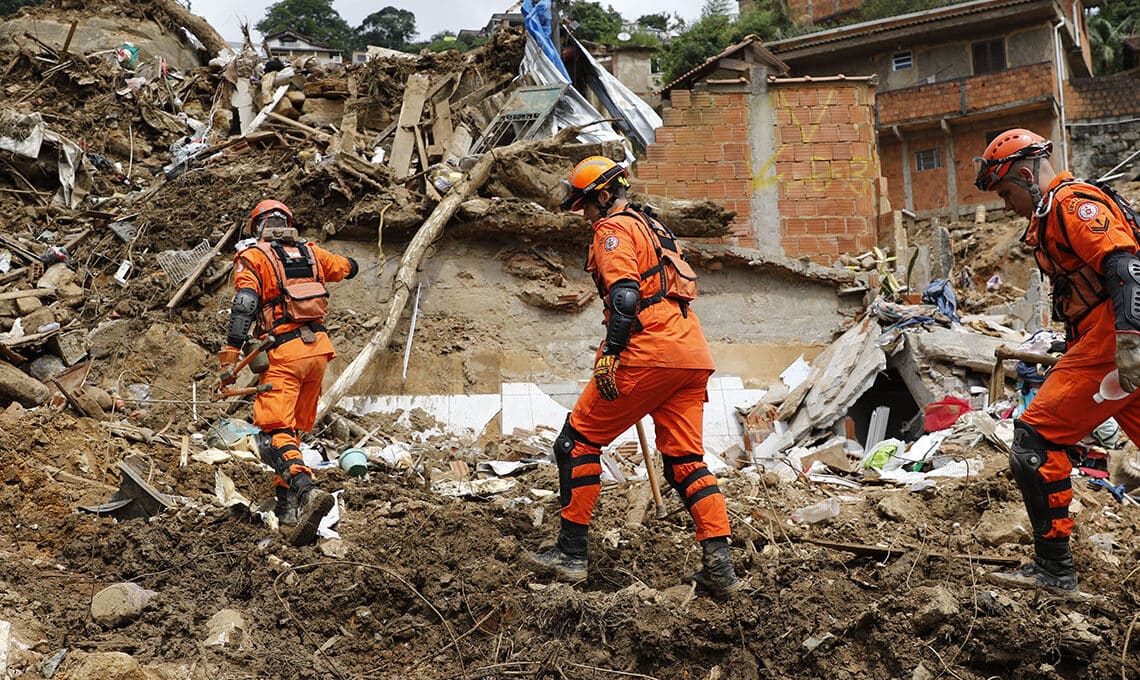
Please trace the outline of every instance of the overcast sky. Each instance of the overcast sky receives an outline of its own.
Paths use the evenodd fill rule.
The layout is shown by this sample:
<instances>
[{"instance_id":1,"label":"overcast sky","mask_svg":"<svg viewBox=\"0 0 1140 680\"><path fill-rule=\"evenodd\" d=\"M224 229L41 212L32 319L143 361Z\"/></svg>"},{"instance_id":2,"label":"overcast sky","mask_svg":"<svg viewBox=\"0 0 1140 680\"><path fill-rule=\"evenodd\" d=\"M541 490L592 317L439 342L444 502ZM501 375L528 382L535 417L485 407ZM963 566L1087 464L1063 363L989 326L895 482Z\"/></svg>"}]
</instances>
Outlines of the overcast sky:
<instances>
[{"instance_id":1,"label":"overcast sky","mask_svg":"<svg viewBox=\"0 0 1140 680\"><path fill-rule=\"evenodd\" d=\"M425 39L443 30L478 29L484 27L493 13L504 11L512 6L511 0L413 0L383 0L376 2L361 0L333 0L333 6L352 27L359 26L365 16L386 6L393 6L411 11L415 14L419 39ZM191 11L206 18L227 41L240 41L240 23L247 22L251 27L264 17L266 8L274 3L269 0L248 0L244 2L229 0L190 0ZM626 19L632 21L645 14L660 13L677 13L690 22L698 16L703 2L690 0L602 0L601 5L610 5Z\"/></svg>"}]
</instances>

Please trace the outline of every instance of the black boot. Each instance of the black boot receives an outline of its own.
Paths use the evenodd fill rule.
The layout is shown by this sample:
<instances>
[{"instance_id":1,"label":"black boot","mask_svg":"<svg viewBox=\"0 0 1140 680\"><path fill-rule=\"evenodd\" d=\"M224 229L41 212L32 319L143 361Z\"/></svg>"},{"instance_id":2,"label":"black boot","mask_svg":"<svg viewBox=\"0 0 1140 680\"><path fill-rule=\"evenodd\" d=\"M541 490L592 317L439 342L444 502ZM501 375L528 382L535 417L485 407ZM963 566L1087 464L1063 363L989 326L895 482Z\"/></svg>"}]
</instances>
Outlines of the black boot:
<instances>
[{"instance_id":1,"label":"black boot","mask_svg":"<svg viewBox=\"0 0 1140 680\"><path fill-rule=\"evenodd\" d=\"M692 580L715 595L724 596L737 592L744 587L744 582L738 579L734 572L729 549L727 537L708 538L701 542L703 551L702 560L702 568L689 576L687 580Z\"/></svg>"},{"instance_id":2,"label":"black boot","mask_svg":"<svg viewBox=\"0 0 1140 680\"><path fill-rule=\"evenodd\" d=\"M523 557L531 568L541 572L552 573L559 580L573 583L583 581L587 578L587 566L588 526L574 523L562 518L560 532L555 546L541 553L525 552Z\"/></svg>"},{"instance_id":3,"label":"black boot","mask_svg":"<svg viewBox=\"0 0 1140 680\"><path fill-rule=\"evenodd\" d=\"M298 505L296 497L287 487L275 486L276 498L276 504L273 512L277 516L279 524L283 526L291 526L296 525L298 518Z\"/></svg>"},{"instance_id":4,"label":"black boot","mask_svg":"<svg viewBox=\"0 0 1140 680\"><path fill-rule=\"evenodd\" d=\"M1040 588L1057 595L1074 595L1078 593L1078 579L1073 562L1068 539L1050 539L1036 538L1035 543L1035 561L1011 572L994 572L987 575L987 580L995 584L1028 589Z\"/></svg>"},{"instance_id":5,"label":"black boot","mask_svg":"<svg viewBox=\"0 0 1140 680\"><path fill-rule=\"evenodd\" d=\"M290 490L295 493L298 501L298 513L296 526L289 540L292 545L299 546L307 545L315 542L320 521L333 507L335 500L330 494L318 488L307 474L300 474L293 477L290 481Z\"/></svg>"}]
</instances>

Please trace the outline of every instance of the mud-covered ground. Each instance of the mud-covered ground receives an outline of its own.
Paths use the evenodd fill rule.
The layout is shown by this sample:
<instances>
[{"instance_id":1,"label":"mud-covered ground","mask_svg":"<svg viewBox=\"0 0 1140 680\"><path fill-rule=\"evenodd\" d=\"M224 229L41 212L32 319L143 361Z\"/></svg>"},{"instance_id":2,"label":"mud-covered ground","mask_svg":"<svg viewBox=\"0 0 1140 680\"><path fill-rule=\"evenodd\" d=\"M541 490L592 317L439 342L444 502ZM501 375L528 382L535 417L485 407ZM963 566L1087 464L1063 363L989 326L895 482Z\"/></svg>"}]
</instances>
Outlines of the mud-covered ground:
<instances>
[{"instance_id":1,"label":"mud-covered ground","mask_svg":"<svg viewBox=\"0 0 1140 680\"><path fill-rule=\"evenodd\" d=\"M5 463L0 495L1 618L12 622L17 648L10 666L28 678L42 677L36 665L66 647L61 675L98 664L84 654L124 652L156 678L508 678L512 677L817 678L1128 678L1139 672L1136 635L1124 650L1137 611L1138 511L1078 482L1076 558L1087 598L1075 602L985 584L986 558L1026 556L1025 531L992 545L993 525L1023 512L1000 453L979 448L958 455L983 455L987 464L980 476L919 494L875 485L853 490L730 473L721 476L734 526L734 559L750 587L727 603L694 592L682 579L699 565L690 521L672 495L667 519L626 524L644 481L605 487L592 531L589 580L574 587L534 576L520 562L520 553L549 541L557 525L557 497L537 501L531 489L556 490L556 476L549 465L527 473L503 496L484 500L450 499L427 490L423 474L377 470L358 480L333 469L322 476L328 489L342 489L341 555L328 557L316 546L293 548L278 535L214 502L214 466L194 461L179 468L177 448L134 444L127 448L153 465L152 484L187 500L161 516L119 522L76 512L74 506L106 500L106 463L122 455L97 423L53 412L5 419L0 441ZM115 627L91 620L90 597L105 586L126 580L158 593L139 618ZM482 448L438 437L416 447L427 476L447 474L450 462L483 460ZM207 619L224 608L242 611L247 626L239 644L204 646ZM221 467L255 501L268 494L269 473L250 462L228 462ZM831 495L841 500L839 517L807 528L789 523L790 511ZM888 548L883 554L867 557L808 543L805 538ZM1107 552L1089 540L1093 534L1111 534L1113 547ZM411 440L415 433L389 422L386 435Z\"/></svg>"}]
</instances>

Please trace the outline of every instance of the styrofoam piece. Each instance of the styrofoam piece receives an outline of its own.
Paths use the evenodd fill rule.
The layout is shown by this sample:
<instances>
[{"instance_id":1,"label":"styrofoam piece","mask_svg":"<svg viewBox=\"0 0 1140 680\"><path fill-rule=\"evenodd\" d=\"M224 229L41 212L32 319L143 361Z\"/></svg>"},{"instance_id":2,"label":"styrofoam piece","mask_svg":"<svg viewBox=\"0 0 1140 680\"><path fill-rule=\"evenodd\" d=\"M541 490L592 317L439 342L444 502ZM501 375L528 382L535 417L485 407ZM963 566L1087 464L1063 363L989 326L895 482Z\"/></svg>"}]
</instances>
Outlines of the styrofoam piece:
<instances>
[{"instance_id":1,"label":"styrofoam piece","mask_svg":"<svg viewBox=\"0 0 1140 680\"><path fill-rule=\"evenodd\" d=\"M793 390L803 382L808 376L810 370L810 366L802 354L780 374L780 377L789 390Z\"/></svg>"}]
</instances>

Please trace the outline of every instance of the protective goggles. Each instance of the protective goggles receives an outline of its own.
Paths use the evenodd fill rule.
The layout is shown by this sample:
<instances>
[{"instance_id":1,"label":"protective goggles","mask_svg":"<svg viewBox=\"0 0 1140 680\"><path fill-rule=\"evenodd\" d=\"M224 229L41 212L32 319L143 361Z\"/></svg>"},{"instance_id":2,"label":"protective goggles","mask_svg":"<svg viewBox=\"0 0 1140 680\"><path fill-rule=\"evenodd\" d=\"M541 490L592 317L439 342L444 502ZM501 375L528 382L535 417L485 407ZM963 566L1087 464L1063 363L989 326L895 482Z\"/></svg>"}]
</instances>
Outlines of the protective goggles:
<instances>
[{"instance_id":1,"label":"protective goggles","mask_svg":"<svg viewBox=\"0 0 1140 680\"><path fill-rule=\"evenodd\" d=\"M976 173L975 186L982 191L991 191L1006 177L1012 164L1020 160L1034 158L1047 158L1051 156L1052 144L1049 140L1030 144L1007 156L999 159L986 159L982 157L973 157Z\"/></svg>"},{"instance_id":2,"label":"protective goggles","mask_svg":"<svg viewBox=\"0 0 1140 680\"><path fill-rule=\"evenodd\" d=\"M288 228L290 221L288 214L280 210L274 209L258 217L254 223L254 227L257 232L260 232L267 228Z\"/></svg>"}]
</instances>

